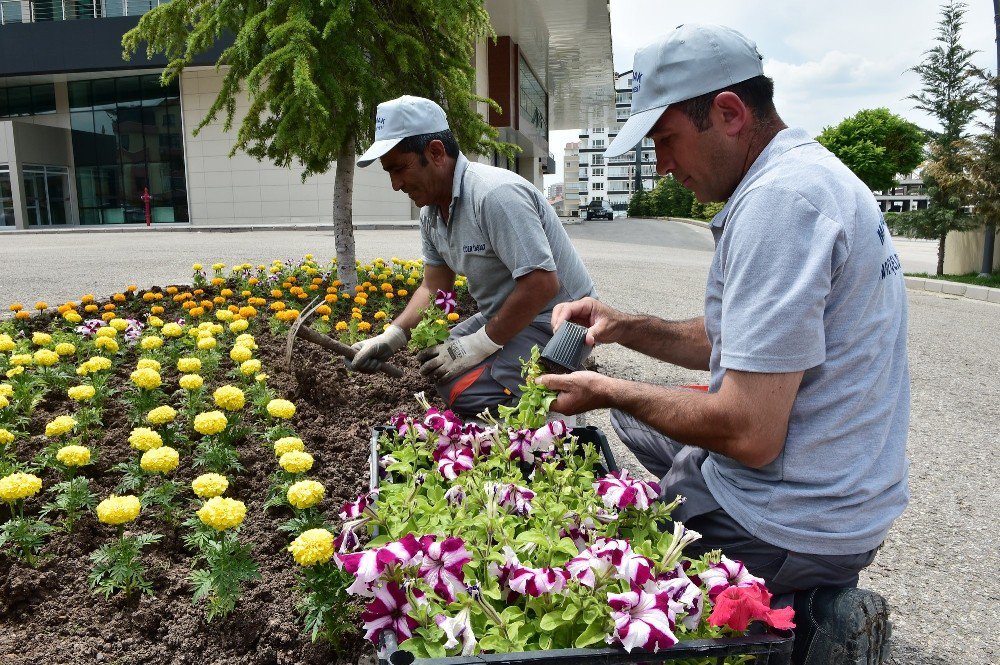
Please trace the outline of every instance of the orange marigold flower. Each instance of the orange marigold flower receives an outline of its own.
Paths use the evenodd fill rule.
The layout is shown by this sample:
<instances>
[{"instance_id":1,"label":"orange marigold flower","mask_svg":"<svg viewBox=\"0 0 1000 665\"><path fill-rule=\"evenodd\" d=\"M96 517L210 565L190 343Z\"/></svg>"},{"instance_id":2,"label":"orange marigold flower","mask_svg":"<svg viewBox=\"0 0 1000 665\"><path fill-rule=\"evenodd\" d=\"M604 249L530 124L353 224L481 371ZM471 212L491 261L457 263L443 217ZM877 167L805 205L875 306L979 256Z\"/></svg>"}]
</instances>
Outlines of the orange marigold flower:
<instances>
[{"instance_id":1,"label":"orange marigold flower","mask_svg":"<svg viewBox=\"0 0 1000 665\"><path fill-rule=\"evenodd\" d=\"M112 303L108 303L103 306L103 309L107 312L113 312L116 308L116 306Z\"/></svg>"},{"instance_id":2,"label":"orange marigold flower","mask_svg":"<svg viewBox=\"0 0 1000 665\"><path fill-rule=\"evenodd\" d=\"M332 311L330 307L326 305L322 305L316 308L317 314L321 315L329 315Z\"/></svg>"},{"instance_id":3,"label":"orange marigold flower","mask_svg":"<svg viewBox=\"0 0 1000 665\"><path fill-rule=\"evenodd\" d=\"M109 321L112 319L116 318L116 316L114 312L109 311L102 313L102 319L105 321Z\"/></svg>"},{"instance_id":4,"label":"orange marigold flower","mask_svg":"<svg viewBox=\"0 0 1000 665\"><path fill-rule=\"evenodd\" d=\"M272 297L277 298L281 298L284 294L282 290L276 289L274 289L270 292Z\"/></svg>"},{"instance_id":5,"label":"orange marigold flower","mask_svg":"<svg viewBox=\"0 0 1000 665\"><path fill-rule=\"evenodd\" d=\"M172 295L177 294L179 289L177 287L173 286L168 286L166 290L168 294Z\"/></svg>"},{"instance_id":6,"label":"orange marigold flower","mask_svg":"<svg viewBox=\"0 0 1000 665\"><path fill-rule=\"evenodd\" d=\"M223 305L226 301L225 297L220 296L216 296L211 302L215 305Z\"/></svg>"},{"instance_id":7,"label":"orange marigold flower","mask_svg":"<svg viewBox=\"0 0 1000 665\"><path fill-rule=\"evenodd\" d=\"M125 302L126 300L126 296L122 293L117 293L113 295L113 300L116 302Z\"/></svg>"},{"instance_id":8,"label":"orange marigold flower","mask_svg":"<svg viewBox=\"0 0 1000 665\"><path fill-rule=\"evenodd\" d=\"M334 293L329 293L325 296L324 300L328 303L336 303L338 300L338 296Z\"/></svg>"},{"instance_id":9,"label":"orange marigold flower","mask_svg":"<svg viewBox=\"0 0 1000 665\"><path fill-rule=\"evenodd\" d=\"M198 317L203 316L205 312L204 308L195 306L189 310L189 314L193 317Z\"/></svg>"},{"instance_id":10,"label":"orange marigold flower","mask_svg":"<svg viewBox=\"0 0 1000 665\"><path fill-rule=\"evenodd\" d=\"M98 311L99 307L95 304L87 304L84 308L85 312L92 313Z\"/></svg>"},{"instance_id":11,"label":"orange marigold flower","mask_svg":"<svg viewBox=\"0 0 1000 665\"><path fill-rule=\"evenodd\" d=\"M204 294L204 290L199 288L199 289L194 290L193 295L196 296L200 296Z\"/></svg>"},{"instance_id":12,"label":"orange marigold flower","mask_svg":"<svg viewBox=\"0 0 1000 665\"><path fill-rule=\"evenodd\" d=\"M274 311L279 312L286 308L286 304L282 301L275 301L270 304L269 308Z\"/></svg>"},{"instance_id":13,"label":"orange marigold flower","mask_svg":"<svg viewBox=\"0 0 1000 665\"><path fill-rule=\"evenodd\" d=\"M85 304L89 304L94 302L95 298L93 294L85 294L85 295L81 297L81 302Z\"/></svg>"},{"instance_id":14,"label":"orange marigold flower","mask_svg":"<svg viewBox=\"0 0 1000 665\"><path fill-rule=\"evenodd\" d=\"M224 279L220 277L216 277L211 280L211 283L215 286L220 286L225 283Z\"/></svg>"},{"instance_id":15,"label":"orange marigold flower","mask_svg":"<svg viewBox=\"0 0 1000 665\"><path fill-rule=\"evenodd\" d=\"M207 310L209 310L213 309L214 305L212 301L210 300L202 300L199 305Z\"/></svg>"},{"instance_id":16,"label":"orange marigold flower","mask_svg":"<svg viewBox=\"0 0 1000 665\"><path fill-rule=\"evenodd\" d=\"M224 297L225 298L231 297L235 294L234 293L231 289L225 288L220 291L220 296Z\"/></svg>"},{"instance_id":17,"label":"orange marigold flower","mask_svg":"<svg viewBox=\"0 0 1000 665\"><path fill-rule=\"evenodd\" d=\"M49 304L43 301L37 301L34 306L36 310L42 311L47 309Z\"/></svg>"},{"instance_id":18,"label":"orange marigold flower","mask_svg":"<svg viewBox=\"0 0 1000 665\"><path fill-rule=\"evenodd\" d=\"M25 320L30 319L30 312L22 310L15 313L15 318L19 320Z\"/></svg>"},{"instance_id":19,"label":"orange marigold flower","mask_svg":"<svg viewBox=\"0 0 1000 665\"><path fill-rule=\"evenodd\" d=\"M182 307L186 310L190 310L198 306L197 305L197 304L192 301L186 301L182 303Z\"/></svg>"},{"instance_id":20,"label":"orange marigold flower","mask_svg":"<svg viewBox=\"0 0 1000 665\"><path fill-rule=\"evenodd\" d=\"M156 296L154 292L145 292L142 296L142 300L145 302L150 302L155 300Z\"/></svg>"},{"instance_id":21,"label":"orange marigold flower","mask_svg":"<svg viewBox=\"0 0 1000 665\"><path fill-rule=\"evenodd\" d=\"M138 288L137 285L129 285L125 288L127 292L132 293L136 292Z\"/></svg>"},{"instance_id":22,"label":"orange marigold flower","mask_svg":"<svg viewBox=\"0 0 1000 665\"><path fill-rule=\"evenodd\" d=\"M14 312L18 312L24 309L24 305L22 303L16 302L9 306L10 311Z\"/></svg>"},{"instance_id":23,"label":"orange marigold flower","mask_svg":"<svg viewBox=\"0 0 1000 665\"><path fill-rule=\"evenodd\" d=\"M158 315L163 314L165 310L162 306L154 306L150 308L150 313L154 315Z\"/></svg>"},{"instance_id":24,"label":"orange marigold flower","mask_svg":"<svg viewBox=\"0 0 1000 665\"><path fill-rule=\"evenodd\" d=\"M239 308L239 315L245 318L250 318L256 316L257 310L253 307L248 306Z\"/></svg>"},{"instance_id":25,"label":"orange marigold flower","mask_svg":"<svg viewBox=\"0 0 1000 665\"><path fill-rule=\"evenodd\" d=\"M252 277L246 281L250 285L255 285L259 283L259 279L255 277Z\"/></svg>"}]
</instances>

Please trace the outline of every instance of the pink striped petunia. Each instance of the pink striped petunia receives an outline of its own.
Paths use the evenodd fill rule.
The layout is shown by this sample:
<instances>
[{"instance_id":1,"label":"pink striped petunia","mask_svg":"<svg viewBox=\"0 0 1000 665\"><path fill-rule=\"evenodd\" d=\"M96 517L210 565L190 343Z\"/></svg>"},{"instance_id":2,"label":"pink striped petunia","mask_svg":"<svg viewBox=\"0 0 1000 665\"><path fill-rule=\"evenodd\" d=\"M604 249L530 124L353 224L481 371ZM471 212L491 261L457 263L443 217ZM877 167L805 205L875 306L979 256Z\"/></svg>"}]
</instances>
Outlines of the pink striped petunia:
<instances>
[{"instance_id":1,"label":"pink striped petunia","mask_svg":"<svg viewBox=\"0 0 1000 665\"><path fill-rule=\"evenodd\" d=\"M440 597L447 602L454 602L457 593L465 590L463 566L472 560L471 554L465 549L463 539L455 537L449 537L437 542L435 535L427 535L420 539L423 555L418 572Z\"/></svg>"},{"instance_id":2,"label":"pink striped petunia","mask_svg":"<svg viewBox=\"0 0 1000 665\"><path fill-rule=\"evenodd\" d=\"M748 587L754 584L764 584L764 580L751 574L741 561L732 560L723 555L719 563L713 564L707 570L700 574L701 581L708 591L710 600L714 602L717 596L730 587Z\"/></svg>"},{"instance_id":3,"label":"pink striped petunia","mask_svg":"<svg viewBox=\"0 0 1000 665\"><path fill-rule=\"evenodd\" d=\"M612 617L615 623L614 633L606 640L610 643L619 642L629 652L636 648L653 652L675 645L677 640L673 632L674 620L670 610L669 597L667 593L651 593L644 591L632 591L624 593L608 595L608 602L612 609Z\"/></svg>"},{"instance_id":4,"label":"pink striped petunia","mask_svg":"<svg viewBox=\"0 0 1000 665\"><path fill-rule=\"evenodd\" d=\"M395 582L390 582L375 591L375 599L367 605L365 611L361 616L366 631L365 638L370 640L377 645L379 633L383 630L392 630L398 643L410 638L419 623L408 614L411 608L404 592Z\"/></svg>"},{"instance_id":5,"label":"pink striped petunia","mask_svg":"<svg viewBox=\"0 0 1000 665\"><path fill-rule=\"evenodd\" d=\"M630 477L627 470L611 473L594 483L594 487L604 503L606 507L622 510L631 505L641 510L647 510L660 493L660 485L655 482L648 482Z\"/></svg>"},{"instance_id":6,"label":"pink striped petunia","mask_svg":"<svg viewBox=\"0 0 1000 665\"><path fill-rule=\"evenodd\" d=\"M519 593L536 597L550 593L558 593L564 589L569 578L569 573L565 569L548 567L542 568L532 568L520 566L514 569L508 582L511 589Z\"/></svg>"},{"instance_id":7,"label":"pink striped petunia","mask_svg":"<svg viewBox=\"0 0 1000 665\"><path fill-rule=\"evenodd\" d=\"M459 448L461 449L448 448L438 461L438 470L447 480L455 480L461 473L472 469L474 465L472 448Z\"/></svg>"}]
</instances>

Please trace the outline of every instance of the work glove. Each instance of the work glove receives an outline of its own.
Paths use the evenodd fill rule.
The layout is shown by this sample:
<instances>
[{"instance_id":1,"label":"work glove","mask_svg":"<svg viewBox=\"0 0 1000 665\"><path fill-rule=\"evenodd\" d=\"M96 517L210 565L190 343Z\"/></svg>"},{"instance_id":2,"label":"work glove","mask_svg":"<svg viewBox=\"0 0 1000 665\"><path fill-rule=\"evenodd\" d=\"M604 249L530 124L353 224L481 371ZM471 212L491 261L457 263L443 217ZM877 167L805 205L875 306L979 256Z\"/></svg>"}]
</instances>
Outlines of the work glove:
<instances>
[{"instance_id":1,"label":"work glove","mask_svg":"<svg viewBox=\"0 0 1000 665\"><path fill-rule=\"evenodd\" d=\"M474 333L463 337L451 339L441 344L423 350L416 357L422 364L419 372L440 382L449 382L480 363L494 353L502 348L490 339L484 326Z\"/></svg>"},{"instance_id":2,"label":"work glove","mask_svg":"<svg viewBox=\"0 0 1000 665\"><path fill-rule=\"evenodd\" d=\"M382 334L359 342L351 346L358 352L349 363L350 368L363 373L371 373L376 372L380 363L384 362L394 354L405 346L407 342L406 334L403 329L391 323Z\"/></svg>"}]
</instances>

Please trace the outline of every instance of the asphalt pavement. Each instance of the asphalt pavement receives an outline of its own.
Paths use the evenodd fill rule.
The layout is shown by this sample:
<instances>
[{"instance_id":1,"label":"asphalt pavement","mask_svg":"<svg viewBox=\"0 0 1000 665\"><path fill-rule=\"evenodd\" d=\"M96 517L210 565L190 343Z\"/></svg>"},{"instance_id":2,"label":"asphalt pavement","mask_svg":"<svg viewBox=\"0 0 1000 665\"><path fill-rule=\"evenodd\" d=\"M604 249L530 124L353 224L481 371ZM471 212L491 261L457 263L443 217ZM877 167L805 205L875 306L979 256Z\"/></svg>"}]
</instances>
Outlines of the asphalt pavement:
<instances>
[{"instance_id":1,"label":"asphalt pavement","mask_svg":"<svg viewBox=\"0 0 1000 665\"><path fill-rule=\"evenodd\" d=\"M892 607L894 624L893 661L909 665L994 665L999 662L1000 542L995 523L1000 510L1000 472L993 461L1000 425L1000 304L911 290L909 329L912 399L909 441L911 504L892 529L875 562L863 575L862 585L884 594ZM190 282L192 262L257 263L312 254L320 261L333 257L333 233L321 230L233 232L144 233L140 232L0 235L0 307L18 299L28 304L42 298L53 305L89 292L105 296L134 283L140 287ZM667 221L617 220L579 224L567 227L605 302L626 311L655 313L666 318L689 318L702 314L705 281L712 254L712 237L706 229ZM593 353L602 373L659 384L704 383L707 375L655 362L627 349L601 346ZM420 247L417 230L359 230L355 232L359 259L419 256ZM916 272L927 258L927 243L897 242L905 270ZM608 433L624 466L642 472L611 432L605 411L588 414L587 421Z\"/></svg>"}]
</instances>

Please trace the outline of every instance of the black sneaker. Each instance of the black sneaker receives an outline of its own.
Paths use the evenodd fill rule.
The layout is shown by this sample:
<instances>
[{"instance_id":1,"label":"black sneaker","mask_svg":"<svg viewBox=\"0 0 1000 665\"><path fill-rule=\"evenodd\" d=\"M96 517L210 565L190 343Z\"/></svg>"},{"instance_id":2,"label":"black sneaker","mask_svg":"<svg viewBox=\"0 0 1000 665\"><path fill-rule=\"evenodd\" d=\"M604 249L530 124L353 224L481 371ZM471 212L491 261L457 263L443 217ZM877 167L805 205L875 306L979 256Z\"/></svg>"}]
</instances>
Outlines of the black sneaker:
<instances>
[{"instance_id":1,"label":"black sneaker","mask_svg":"<svg viewBox=\"0 0 1000 665\"><path fill-rule=\"evenodd\" d=\"M888 603L876 592L855 588L835 588L825 587L797 593L794 604L796 625L794 649L792 662L796 665L879 665L888 659L888 640L891 633Z\"/></svg>"}]
</instances>

